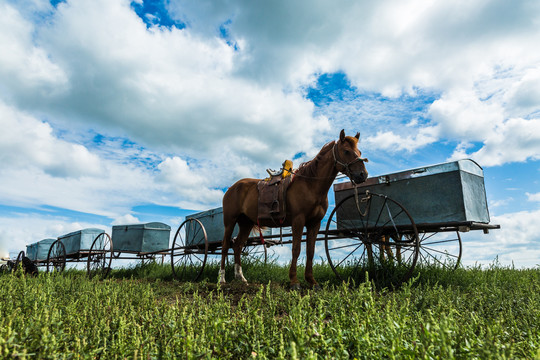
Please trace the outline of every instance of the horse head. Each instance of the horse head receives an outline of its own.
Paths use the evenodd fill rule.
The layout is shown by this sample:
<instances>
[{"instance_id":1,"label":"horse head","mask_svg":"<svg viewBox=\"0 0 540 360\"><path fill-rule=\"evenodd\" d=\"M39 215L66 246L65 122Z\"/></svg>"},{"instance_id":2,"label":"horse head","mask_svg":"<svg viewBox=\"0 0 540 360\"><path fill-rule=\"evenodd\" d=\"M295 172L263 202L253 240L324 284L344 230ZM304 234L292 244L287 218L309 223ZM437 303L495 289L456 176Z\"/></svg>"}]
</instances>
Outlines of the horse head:
<instances>
[{"instance_id":1,"label":"horse head","mask_svg":"<svg viewBox=\"0 0 540 360\"><path fill-rule=\"evenodd\" d=\"M357 133L354 137L345 135L345 131L341 129L340 138L334 145L333 152L336 170L348 176L351 181L356 184L359 184L363 182L367 179L368 175L365 164L369 160L366 158L362 158L360 150L358 148L358 142L360 137L360 133Z\"/></svg>"}]
</instances>

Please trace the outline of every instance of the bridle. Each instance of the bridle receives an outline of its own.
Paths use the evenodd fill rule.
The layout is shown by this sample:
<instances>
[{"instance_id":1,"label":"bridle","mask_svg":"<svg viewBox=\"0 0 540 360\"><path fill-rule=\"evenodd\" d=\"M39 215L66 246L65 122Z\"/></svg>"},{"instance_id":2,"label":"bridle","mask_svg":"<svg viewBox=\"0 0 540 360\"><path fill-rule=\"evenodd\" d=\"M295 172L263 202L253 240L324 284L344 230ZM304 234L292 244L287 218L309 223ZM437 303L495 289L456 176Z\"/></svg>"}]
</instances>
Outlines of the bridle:
<instances>
[{"instance_id":1,"label":"bridle","mask_svg":"<svg viewBox=\"0 0 540 360\"><path fill-rule=\"evenodd\" d=\"M339 171L341 172L348 176L350 180L354 183L354 181L351 176L350 166L358 162L366 162L370 161L366 158L357 157L351 161L347 163L342 162L338 157L336 152L336 148L338 144L338 142L336 141L332 150L334 159L334 166L338 169L336 165L340 165L344 168L344 172L343 170Z\"/></svg>"}]
</instances>

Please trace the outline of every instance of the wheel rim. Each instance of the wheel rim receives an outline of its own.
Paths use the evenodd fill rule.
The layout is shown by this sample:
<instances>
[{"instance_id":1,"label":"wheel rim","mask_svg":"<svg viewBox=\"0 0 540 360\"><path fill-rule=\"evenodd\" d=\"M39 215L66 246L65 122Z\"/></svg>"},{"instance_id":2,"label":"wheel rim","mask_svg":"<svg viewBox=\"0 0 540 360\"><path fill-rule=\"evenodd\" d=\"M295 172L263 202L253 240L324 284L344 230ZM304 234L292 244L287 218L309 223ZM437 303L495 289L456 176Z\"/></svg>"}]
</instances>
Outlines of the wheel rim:
<instances>
[{"instance_id":1,"label":"wheel rim","mask_svg":"<svg viewBox=\"0 0 540 360\"><path fill-rule=\"evenodd\" d=\"M60 240L56 240L51 246L48 253L47 262L47 272L61 272L65 269L66 259L66 253L64 244Z\"/></svg>"},{"instance_id":2,"label":"wheel rim","mask_svg":"<svg viewBox=\"0 0 540 360\"><path fill-rule=\"evenodd\" d=\"M188 281L197 281L200 277L206 264L209 246L206 231L202 223L197 219L186 219L180 226L176 232L171 250L171 262L173 274L176 279Z\"/></svg>"},{"instance_id":3,"label":"wheel rim","mask_svg":"<svg viewBox=\"0 0 540 360\"><path fill-rule=\"evenodd\" d=\"M88 257L87 262L87 272L89 277L99 276L104 278L109 274L112 259L113 249L113 244L110 236L106 233L100 233L96 238L92 244Z\"/></svg>"},{"instance_id":4,"label":"wheel rim","mask_svg":"<svg viewBox=\"0 0 540 360\"><path fill-rule=\"evenodd\" d=\"M22 265L22 260L25 256L25 252L24 251L20 251L17 257L13 271L16 271L19 267L19 265Z\"/></svg>"},{"instance_id":5,"label":"wheel rim","mask_svg":"<svg viewBox=\"0 0 540 360\"><path fill-rule=\"evenodd\" d=\"M455 270L460 264L462 253L462 243L460 235L458 231L453 231L449 232L424 232L419 234L419 245L420 245L418 261L424 266L434 266L441 267L448 270Z\"/></svg>"},{"instance_id":6,"label":"wheel rim","mask_svg":"<svg viewBox=\"0 0 540 360\"><path fill-rule=\"evenodd\" d=\"M376 194L369 194L356 201L355 195L351 195L342 200L332 212L326 225L325 247L329 264L337 277L343 280L350 278L364 282L368 278L385 285L396 285L409 279L412 274L418 258L419 239L416 226L410 215L404 207L388 197Z\"/></svg>"}]
</instances>

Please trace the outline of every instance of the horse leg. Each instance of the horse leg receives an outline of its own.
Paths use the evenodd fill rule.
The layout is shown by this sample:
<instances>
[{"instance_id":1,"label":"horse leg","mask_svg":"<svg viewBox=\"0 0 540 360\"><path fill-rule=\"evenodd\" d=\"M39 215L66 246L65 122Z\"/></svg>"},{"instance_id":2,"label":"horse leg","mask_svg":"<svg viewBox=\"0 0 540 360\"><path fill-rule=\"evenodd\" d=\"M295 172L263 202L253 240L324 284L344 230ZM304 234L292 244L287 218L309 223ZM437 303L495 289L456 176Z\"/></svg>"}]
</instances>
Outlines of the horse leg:
<instances>
[{"instance_id":1,"label":"horse leg","mask_svg":"<svg viewBox=\"0 0 540 360\"><path fill-rule=\"evenodd\" d=\"M244 276L242 271L241 264L241 253L243 248L246 243L252 228L252 225L243 224L239 224L240 228L239 233L233 245L234 251L234 258L235 262L234 266L235 274L235 278L247 284L247 281Z\"/></svg>"},{"instance_id":2,"label":"horse leg","mask_svg":"<svg viewBox=\"0 0 540 360\"><path fill-rule=\"evenodd\" d=\"M292 256L291 263L289 271L289 276L291 285L291 289L296 290L300 289L300 284L297 278L297 262L301 249L301 242L302 234L304 226L304 221L301 219L294 219L292 225Z\"/></svg>"},{"instance_id":3,"label":"horse leg","mask_svg":"<svg viewBox=\"0 0 540 360\"><path fill-rule=\"evenodd\" d=\"M306 241L306 260L305 279L311 286L315 290L319 290L320 288L319 284L316 281L313 276L313 260L315 249L315 245L319 228L320 228L320 221L314 224L310 224L307 228Z\"/></svg>"},{"instance_id":4,"label":"horse leg","mask_svg":"<svg viewBox=\"0 0 540 360\"><path fill-rule=\"evenodd\" d=\"M222 285L226 283L225 274L225 266L227 258L231 240L232 234L234 230L235 222L231 222L233 223L228 223L225 227L224 237L222 243L222 253L221 264L219 272L219 281Z\"/></svg>"}]
</instances>

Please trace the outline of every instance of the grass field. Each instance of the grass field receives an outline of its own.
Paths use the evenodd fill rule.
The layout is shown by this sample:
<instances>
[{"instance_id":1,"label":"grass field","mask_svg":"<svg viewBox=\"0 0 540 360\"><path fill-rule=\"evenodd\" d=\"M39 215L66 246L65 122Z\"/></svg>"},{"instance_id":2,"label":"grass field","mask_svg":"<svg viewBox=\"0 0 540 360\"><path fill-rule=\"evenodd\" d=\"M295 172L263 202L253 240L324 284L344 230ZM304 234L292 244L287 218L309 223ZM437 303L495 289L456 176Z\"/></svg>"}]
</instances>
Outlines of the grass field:
<instances>
[{"instance_id":1,"label":"grass field","mask_svg":"<svg viewBox=\"0 0 540 360\"><path fill-rule=\"evenodd\" d=\"M253 264L244 265L244 273L251 283L247 286L233 281L222 287L217 285L217 266L210 266L198 283L173 281L170 267L154 264L113 271L108 280L88 279L82 272L71 270L55 276L24 277L21 273L0 275L0 358L71 358L204 359L210 358L305 359L317 358L480 359L540 358L540 269L520 270L498 266L458 269L452 272L436 268L419 268L412 280L400 287L391 289L369 282L343 284L335 280L328 266L320 265L314 271L323 286L323 291L288 291L288 269L275 264ZM232 278L232 269L228 268L227 278Z\"/></svg>"}]
</instances>

